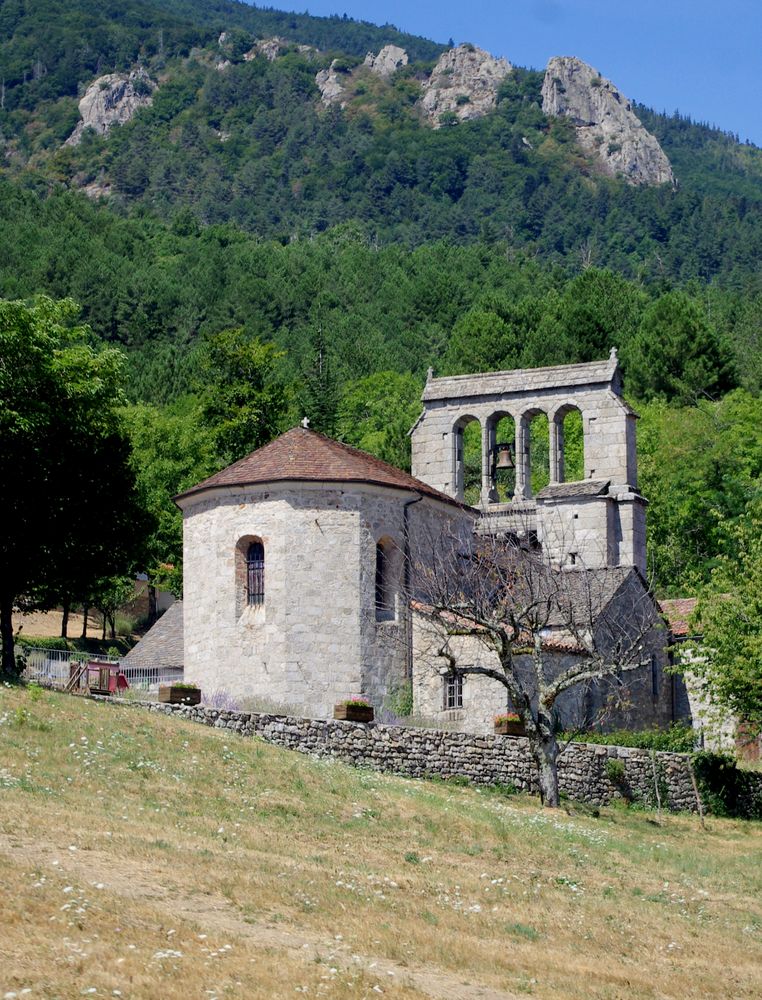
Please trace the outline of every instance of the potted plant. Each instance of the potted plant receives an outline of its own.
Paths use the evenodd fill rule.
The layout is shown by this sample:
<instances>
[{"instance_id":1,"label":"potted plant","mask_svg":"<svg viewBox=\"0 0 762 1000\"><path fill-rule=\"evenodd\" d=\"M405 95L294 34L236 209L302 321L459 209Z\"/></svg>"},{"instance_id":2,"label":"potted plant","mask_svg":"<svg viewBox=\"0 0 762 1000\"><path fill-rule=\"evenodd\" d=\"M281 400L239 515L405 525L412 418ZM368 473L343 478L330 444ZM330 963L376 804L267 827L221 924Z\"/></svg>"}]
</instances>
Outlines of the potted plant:
<instances>
[{"instance_id":1,"label":"potted plant","mask_svg":"<svg viewBox=\"0 0 762 1000\"><path fill-rule=\"evenodd\" d=\"M164 703L175 704L198 705L201 700L201 690L195 683L175 682L170 684L161 684L159 687L159 702Z\"/></svg>"},{"instance_id":2,"label":"potted plant","mask_svg":"<svg viewBox=\"0 0 762 1000\"><path fill-rule=\"evenodd\" d=\"M334 719L346 721L363 722L369 722L373 721L374 715L374 708L364 697L357 697L348 699L334 705Z\"/></svg>"},{"instance_id":3,"label":"potted plant","mask_svg":"<svg viewBox=\"0 0 762 1000\"><path fill-rule=\"evenodd\" d=\"M498 715L494 718L494 731L496 735L526 736L526 731L524 725L517 713L513 712L509 712Z\"/></svg>"}]
</instances>

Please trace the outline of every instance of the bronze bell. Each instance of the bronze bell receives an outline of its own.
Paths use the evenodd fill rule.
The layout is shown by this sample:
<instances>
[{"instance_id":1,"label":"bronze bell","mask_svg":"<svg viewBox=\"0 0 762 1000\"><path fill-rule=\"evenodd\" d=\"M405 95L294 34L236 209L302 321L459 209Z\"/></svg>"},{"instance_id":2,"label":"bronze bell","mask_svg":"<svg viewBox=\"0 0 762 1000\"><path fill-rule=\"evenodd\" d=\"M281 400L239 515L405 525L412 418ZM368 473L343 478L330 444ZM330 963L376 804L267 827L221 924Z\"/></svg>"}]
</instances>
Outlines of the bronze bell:
<instances>
[{"instance_id":1,"label":"bronze bell","mask_svg":"<svg viewBox=\"0 0 762 1000\"><path fill-rule=\"evenodd\" d=\"M496 457L495 469L513 469L515 466L513 455L513 445L509 443L495 445Z\"/></svg>"}]
</instances>

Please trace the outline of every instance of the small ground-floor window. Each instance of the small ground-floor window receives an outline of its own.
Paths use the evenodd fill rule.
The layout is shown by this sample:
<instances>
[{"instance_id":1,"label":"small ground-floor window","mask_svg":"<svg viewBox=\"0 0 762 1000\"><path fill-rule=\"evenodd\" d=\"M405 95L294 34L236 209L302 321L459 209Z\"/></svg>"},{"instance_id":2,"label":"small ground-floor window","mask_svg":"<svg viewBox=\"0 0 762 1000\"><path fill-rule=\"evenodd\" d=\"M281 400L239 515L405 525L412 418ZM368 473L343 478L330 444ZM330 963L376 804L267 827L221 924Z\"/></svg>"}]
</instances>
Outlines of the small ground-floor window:
<instances>
[{"instance_id":1,"label":"small ground-floor window","mask_svg":"<svg viewBox=\"0 0 762 1000\"><path fill-rule=\"evenodd\" d=\"M458 674L444 677L444 706L446 710L461 708L463 707L463 676Z\"/></svg>"}]
</instances>

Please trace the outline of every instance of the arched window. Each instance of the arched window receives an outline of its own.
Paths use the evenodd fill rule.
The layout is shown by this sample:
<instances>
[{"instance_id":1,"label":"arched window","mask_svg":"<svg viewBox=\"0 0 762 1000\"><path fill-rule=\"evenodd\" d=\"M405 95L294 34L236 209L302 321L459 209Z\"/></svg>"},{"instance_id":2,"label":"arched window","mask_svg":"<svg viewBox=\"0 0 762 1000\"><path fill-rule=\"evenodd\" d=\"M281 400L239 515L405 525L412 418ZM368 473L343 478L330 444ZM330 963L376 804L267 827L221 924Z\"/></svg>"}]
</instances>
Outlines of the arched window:
<instances>
[{"instance_id":1,"label":"arched window","mask_svg":"<svg viewBox=\"0 0 762 1000\"><path fill-rule=\"evenodd\" d=\"M261 541L252 541L248 547L246 557L246 596L248 605L260 605L264 604L265 591L264 586L264 568L265 564L264 547Z\"/></svg>"}]
</instances>

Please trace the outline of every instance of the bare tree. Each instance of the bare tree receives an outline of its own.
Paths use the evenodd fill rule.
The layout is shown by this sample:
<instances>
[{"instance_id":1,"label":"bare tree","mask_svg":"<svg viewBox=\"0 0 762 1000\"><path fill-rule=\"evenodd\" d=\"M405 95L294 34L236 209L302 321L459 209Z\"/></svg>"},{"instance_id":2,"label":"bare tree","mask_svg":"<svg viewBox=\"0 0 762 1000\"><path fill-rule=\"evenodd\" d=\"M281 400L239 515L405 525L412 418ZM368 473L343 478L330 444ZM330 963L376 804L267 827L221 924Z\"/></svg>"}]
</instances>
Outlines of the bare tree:
<instances>
[{"instance_id":1,"label":"bare tree","mask_svg":"<svg viewBox=\"0 0 762 1000\"><path fill-rule=\"evenodd\" d=\"M464 547L462 538L438 539L417 553L413 588L415 613L421 616L433 656L441 658L443 676L481 675L501 684L523 724L537 768L541 798L545 806L558 807L558 698L576 686L609 679L614 680L642 666L649 653L662 645L659 618L653 598L634 570L589 569L579 565L564 570L554 566L536 545L516 537L477 536L471 545ZM559 639L575 654L573 665L560 668L557 651ZM466 655L456 637L470 637L471 653L476 645L483 656Z\"/></svg>"}]
</instances>

